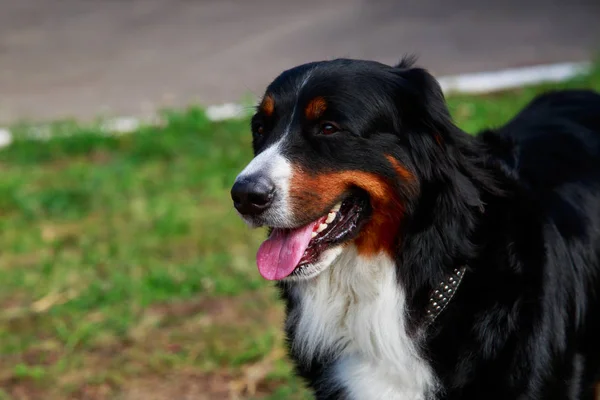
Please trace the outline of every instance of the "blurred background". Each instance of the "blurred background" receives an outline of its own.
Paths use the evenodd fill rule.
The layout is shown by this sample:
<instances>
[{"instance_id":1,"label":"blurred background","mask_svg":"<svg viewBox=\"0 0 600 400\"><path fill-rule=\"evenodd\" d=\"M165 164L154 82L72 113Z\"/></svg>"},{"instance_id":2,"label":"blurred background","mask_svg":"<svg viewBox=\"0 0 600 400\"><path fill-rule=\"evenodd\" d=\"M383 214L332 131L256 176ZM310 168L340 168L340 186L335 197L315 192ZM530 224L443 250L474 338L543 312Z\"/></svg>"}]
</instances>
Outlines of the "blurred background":
<instances>
[{"instance_id":1,"label":"blurred background","mask_svg":"<svg viewBox=\"0 0 600 400\"><path fill-rule=\"evenodd\" d=\"M234 178L251 156L247 116L224 121L211 121L204 107L225 102L253 101L280 71L309 61L339 57L366 58L393 64L408 52L419 56L419 64L439 76L563 62L594 60L600 40L600 3L596 0L417 1L351 0L0 0L0 125L12 134L0 153L0 399L309 399L300 381L294 378L282 347L282 308L272 287L258 276L253 257L265 232L249 231L233 212L227 192ZM454 94L447 99L456 123L469 132L503 123L536 94L557 87L600 88L600 74L596 65L568 81L482 95ZM103 118L131 116L154 123L130 123L127 135L111 135Z\"/></svg>"},{"instance_id":2,"label":"blurred background","mask_svg":"<svg viewBox=\"0 0 600 400\"><path fill-rule=\"evenodd\" d=\"M272 0L0 0L0 116L3 120L19 118L94 117L100 112L124 115L151 115L157 108L188 105L191 101L206 105L239 100L246 95L259 95L269 81L286 68L312 60L346 57L373 59L389 63L396 62L405 52L419 55L420 63L438 75L469 73L519 66L588 59L600 34L600 2L593 0L510 0L500 1L460 0L447 1L429 0L328 0L279 1Z\"/></svg>"}]
</instances>

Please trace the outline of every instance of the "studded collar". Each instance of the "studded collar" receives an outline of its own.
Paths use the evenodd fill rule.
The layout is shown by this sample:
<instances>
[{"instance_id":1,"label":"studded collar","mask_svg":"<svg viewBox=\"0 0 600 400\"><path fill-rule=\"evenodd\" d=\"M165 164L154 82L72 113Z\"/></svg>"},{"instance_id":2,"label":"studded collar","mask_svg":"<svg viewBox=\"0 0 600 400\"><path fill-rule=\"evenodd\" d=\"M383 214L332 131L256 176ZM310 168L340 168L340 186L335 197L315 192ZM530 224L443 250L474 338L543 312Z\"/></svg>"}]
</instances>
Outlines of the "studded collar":
<instances>
[{"instance_id":1,"label":"studded collar","mask_svg":"<svg viewBox=\"0 0 600 400\"><path fill-rule=\"evenodd\" d=\"M443 281L441 281L437 287L431 291L429 300L426 311L425 322L425 326L426 328L430 326L444 310L454 296L464 276L466 269L465 265L464 267L454 269Z\"/></svg>"}]
</instances>

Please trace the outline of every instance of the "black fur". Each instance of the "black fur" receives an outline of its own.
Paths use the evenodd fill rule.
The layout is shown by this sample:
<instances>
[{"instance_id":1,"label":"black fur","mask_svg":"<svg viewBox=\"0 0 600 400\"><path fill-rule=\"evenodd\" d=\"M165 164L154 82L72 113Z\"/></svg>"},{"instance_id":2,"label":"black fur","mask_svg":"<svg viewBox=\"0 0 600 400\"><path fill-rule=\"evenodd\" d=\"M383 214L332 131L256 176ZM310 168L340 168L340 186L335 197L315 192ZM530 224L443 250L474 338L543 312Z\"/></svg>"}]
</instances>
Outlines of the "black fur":
<instances>
[{"instance_id":1,"label":"black fur","mask_svg":"<svg viewBox=\"0 0 600 400\"><path fill-rule=\"evenodd\" d=\"M395 176L383 156L389 153L417 177L418 193L397 185L407 209L396 251L399 282L407 293L410 325L414 333L422 324L429 291L455 267L467 265L465 279L452 302L426 333L423 350L443 388L435 399L594 399L594 386L600 377L600 171L600 95L589 91L561 91L540 96L504 127L472 137L453 125L438 83L425 70L413 67L409 61L394 67L366 61L338 60L304 65L282 73L266 90L275 97L275 114L269 118L258 112L253 119L253 127L262 126L267 134L255 135L254 148L257 153L279 139L286 127L294 130L285 143L286 156L310 171L360 169L391 178ZM338 135L320 136L318 124L290 114L292 109L316 96L324 96L330 104L323 119L336 121L343 130ZM298 369L318 395L327 392L320 381L332 360L316 359L310 367L299 364ZM296 304L284 285L280 285L289 312ZM288 337L294 337L294 324L287 324ZM319 216L306 214L301 219L307 222ZM344 398L341 392L326 398Z\"/></svg>"}]
</instances>

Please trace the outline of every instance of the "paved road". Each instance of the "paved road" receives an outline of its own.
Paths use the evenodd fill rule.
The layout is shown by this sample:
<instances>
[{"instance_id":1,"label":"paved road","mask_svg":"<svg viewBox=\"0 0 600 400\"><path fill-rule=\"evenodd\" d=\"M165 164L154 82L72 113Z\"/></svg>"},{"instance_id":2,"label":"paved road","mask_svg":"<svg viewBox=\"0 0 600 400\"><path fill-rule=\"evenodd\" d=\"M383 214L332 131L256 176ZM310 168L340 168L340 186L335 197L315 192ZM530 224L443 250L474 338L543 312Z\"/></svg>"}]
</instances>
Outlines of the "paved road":
<instances>
[{"instance_id":1,"label":"paved road","mask_svg":"<svg viewBox=\"0 0 600 400\"><path fill-rule=\"evenodd\" d=\"M28 118L43 119L70 116L89 118L101 112L110 115L148 115L158 108L195 102L211 104L237 100L249 93L259 94L266 84L284 69L307 61L344 56L394 62L404 53L411 52L420 55L420 63L437 74L453 74L540 63L589 59L592 50L600 48L600 1L596 0L308 0L297 1L273 0L0 0L0 121Z\"/></svg>"}]
</instances>

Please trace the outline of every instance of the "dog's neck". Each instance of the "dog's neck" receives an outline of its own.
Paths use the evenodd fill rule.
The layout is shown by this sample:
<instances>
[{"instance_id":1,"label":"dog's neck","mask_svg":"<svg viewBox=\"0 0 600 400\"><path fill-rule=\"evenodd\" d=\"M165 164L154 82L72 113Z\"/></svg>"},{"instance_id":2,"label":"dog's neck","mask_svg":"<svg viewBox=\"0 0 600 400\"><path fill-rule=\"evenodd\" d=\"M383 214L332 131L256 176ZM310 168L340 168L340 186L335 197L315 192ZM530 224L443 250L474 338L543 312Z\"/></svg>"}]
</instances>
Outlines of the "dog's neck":
<instances>
[{"instance_id":1,"label":"dog's neck","mask_svg":"<svg viewBox=\"0 0 600 400\"><path fill-rule=\"evenodd\" d=\"M428 173L424 174L420 183L418 195L407 206L407 214L403 220L396 248L396 259L398 275L406 294L407 301L412 311L409 323L411 329L418 330L421 325L426 323L427 317L422 311L428 309L432 291L438 289L439 283L446 280L453 275L455 269L469 265L469 269L477 264L479 249L478 228L486 218L485 211L489 201L493 203L503 196L504 178L499 168L490 161L490 154L482 141L456 129L447 133L444 142L438 147L431 147L427 153L418 155L415 161Z\"/></svg>"}]
</instances>

